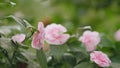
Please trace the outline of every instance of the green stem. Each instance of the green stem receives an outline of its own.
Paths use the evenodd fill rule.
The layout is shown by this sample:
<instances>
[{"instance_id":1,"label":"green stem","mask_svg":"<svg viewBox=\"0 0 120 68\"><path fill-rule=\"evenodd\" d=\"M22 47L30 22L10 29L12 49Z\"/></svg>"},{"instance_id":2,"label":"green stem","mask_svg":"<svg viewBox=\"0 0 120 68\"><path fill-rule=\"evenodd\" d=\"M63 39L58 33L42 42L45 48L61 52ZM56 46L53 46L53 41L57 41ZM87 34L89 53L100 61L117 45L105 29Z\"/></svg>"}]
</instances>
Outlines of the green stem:
<instances>
[{"instance_id":1,"label":"green stem","mask_svg":"<svg viewBox=\"0 0 120 68\"><path fill-rule=\"evenodd\" d=\"M11 60L11 62L13 62L16 52L16 50L14 50Z\"/></svg>"},{"instance_id":2,"label":"green stem","mask_svg":"<svg viewBox=\"0 0 120 68\"><path fill-rule=\"evenodd\" d=\"M47 61L46 56L43 50L41 49L42 50L37 50L37 58L41 67L42 68L48 68L47 63Z\"/></svg>"}]
</instances>

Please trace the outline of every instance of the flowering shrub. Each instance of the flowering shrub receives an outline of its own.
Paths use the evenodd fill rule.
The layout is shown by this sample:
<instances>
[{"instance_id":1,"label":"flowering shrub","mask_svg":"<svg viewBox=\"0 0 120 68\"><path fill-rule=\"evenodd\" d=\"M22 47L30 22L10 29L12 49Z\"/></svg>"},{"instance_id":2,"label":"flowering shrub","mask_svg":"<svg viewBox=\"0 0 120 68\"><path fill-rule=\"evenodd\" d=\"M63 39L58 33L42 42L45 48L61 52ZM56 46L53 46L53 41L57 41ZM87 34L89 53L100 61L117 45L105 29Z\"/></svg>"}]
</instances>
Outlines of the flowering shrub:
<instances>
[{"instance_id":1,"label":"flowering shrub","mask_svg":"<svg viewBox=\"0 0 120 68\"><path fill-rule=\"evenodd\" d=\"M17 23L21 25L18 33L12 34L15 31L11 31L11 34L7 34L1 31L0 34L0 45L1 59L0 63L3 64L1 67L10 68L89 68L100 68L98 67L116 68L116 63L118 62L115 62L116 58L114 55L119 54L119 47L117 51L118 43L119 42L112 43L105 35L96 31L92 31L91 29L83 27L79 27L84 29L79 29L80 33L78 32L77 32L72 35L70 35L66 28L62 25L53 23L46 26L45 28L44 23L45 22L39 22L38 25L37 29L30 24L25 20L14 16L9 16L12 17L15 21L16 19ZM118 42L119 41L119 32L118 30L115 34L115 38ZM22 34L17 34L20 33ZM78 34L80 35L75 35ZM118 56L117 59L119 58Z\"/></svg>"}]
</instances>

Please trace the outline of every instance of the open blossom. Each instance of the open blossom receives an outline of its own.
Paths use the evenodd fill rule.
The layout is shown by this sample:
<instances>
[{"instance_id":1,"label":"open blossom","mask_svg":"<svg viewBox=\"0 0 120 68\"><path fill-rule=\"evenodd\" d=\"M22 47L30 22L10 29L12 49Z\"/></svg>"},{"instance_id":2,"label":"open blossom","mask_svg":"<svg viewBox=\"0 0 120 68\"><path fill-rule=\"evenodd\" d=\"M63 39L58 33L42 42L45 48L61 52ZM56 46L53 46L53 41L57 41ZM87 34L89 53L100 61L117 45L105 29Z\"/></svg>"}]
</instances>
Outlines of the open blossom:
<instances>
[{"instance_id":1,"label":"open blossom","mask_svg":"<svg viewBox=\"0 0 120 68\"><path fill-rule=\"evenodd\" d=\"M44 43L44 36L45 32L44 29L45 31L44 26L42 22L39 22L38 25L38 31L35 32L33 36L32 43L32 47L36 49L41 49L43 47Z\"/></svg>"},{"instance_id":2,"label":"open blossom","mask_svg":"<svg viewBox=\"0 0 120 68\"><path fill-rule=\"evenodd\" d=\"M22 43L25 39L25 34L18 34L14 36L12 36L12 40L15 42Z\"/></svg>"},{"instance_id":3,"label":"open blossom","mask_svg":"<svg viewBox=\"0 0 120 68\"><path fill-rule=\"evenodd\" d=\"M100 66L101 67L109 67L111 63L111 61L108 57L107 55L100 51L95 51L91 53L90 56L90 60L94 62Z\"/></svg>"},{"instance_id":4,"label":"open blossom","mask_svg":"<svg viewBox=\"0 0 120 68\"><path fill-rule=\"evenodd\" d=\"M79 42L80 40L84 45L85 43L86 50L89 51L94 51L95 50L97 45L99 44L100 40L100 36L98 32L94 31L93 32L89 31L85 31L81 37L79 38Z\"/></svg>"},{"instance_id":5,"label":"open blossom","mask_svg":"<svg viewBox=\"0 0 120 68\"><path fill-rule=\"evenodd\" d=\"M49 44L58 45L64 44L69 38L71 36L68 34L63 34L68 31L67 30L64 26L63 26L59 24L51 24L47 26L45 30L45 39Z\"/></svg>"},{"instance_id":6,"label":"open blossom","mask_svg":"<svg viewBox=\"0 0 120 68\"><path fill-rule=\"evenodd\" d=\"M117 32L116 30L115 36L114 36L116 41L120 41L120 28Z\"/></svg>"}]
</instances>

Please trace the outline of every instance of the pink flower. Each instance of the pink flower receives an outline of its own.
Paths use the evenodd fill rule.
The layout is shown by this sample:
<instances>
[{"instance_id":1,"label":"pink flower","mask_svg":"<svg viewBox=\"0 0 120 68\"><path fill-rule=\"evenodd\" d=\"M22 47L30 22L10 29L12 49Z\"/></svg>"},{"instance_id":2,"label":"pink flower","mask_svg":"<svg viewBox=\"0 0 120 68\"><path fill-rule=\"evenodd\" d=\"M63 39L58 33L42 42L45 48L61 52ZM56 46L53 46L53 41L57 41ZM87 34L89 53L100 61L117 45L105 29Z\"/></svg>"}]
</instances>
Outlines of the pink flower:
<instances>
[{"instance_id":1,"label":"pink flower","mask_svg":"<svg viewBox=\"0 0 120 68\"><path fill-rule=\"evenodd\" d=\"M108 57L107 55L100 51L95 51L91 53L90 56L90 60L94 62L100 66L101 67L109 67L111 63L111 61Z\"/></svg>"},{"instance_id":2,"label":"pink flower","mask_svg":"<svg viewBox=\"0 0 120 68\"><path fill-rule=\"evenodd\" d=\"M114 36L116 41L120 41L120 28L115 34Z\"/></svg>"},{"instance_id":3,"label":"pink flower","mask_svg":"<svg viewBox=\"0 0 120 68\"><path fill-rule=\"evenodd\" d=\"M44 25L42 22L39 22L38 25L38 31L34 33L32 41L32 47L36 49L41 49L43 47L44 43L44 36L45 32Z\"/></svg>"},{"instance_id":4,"label":"pink flower","mask_svg":"<svg viewBox=\"0 0 120 68\"><path fill-rule=\"evenodd\" d=\"M25 40L25 35L23 34L18 34L14 36L12 36L12 39L14 42L21 43Z\"/></svg>"},{"instance_id":5,"label":"pink flower","mask_svg":"<svg viewBox=\"0 0 120 68\"><path fill-rule=\"evenodd\" d=\"M95 50L97 45L98 45L100 41L100 37L99 33L94 31L94 32L89 31L85 31L81 37L79 38L79 42L80 40L84 45L85 43L86 50L89 51L94 51Z\"/></svg>"},{"instance_id":6,"label":"pink flower","mask_svg":"<svg viewBox=\"0 0 120 68\"><path fill-rule=\"evenodd\" d=\"M46 40L49 44L58 45L64 44L69 38L71 36L68 34L63 34L68 31L67 30L64 26L63 26L59 24L58 25L56 24L51 24L47 26L45 30L45 38Z\"/></svg>"}]
</instances>

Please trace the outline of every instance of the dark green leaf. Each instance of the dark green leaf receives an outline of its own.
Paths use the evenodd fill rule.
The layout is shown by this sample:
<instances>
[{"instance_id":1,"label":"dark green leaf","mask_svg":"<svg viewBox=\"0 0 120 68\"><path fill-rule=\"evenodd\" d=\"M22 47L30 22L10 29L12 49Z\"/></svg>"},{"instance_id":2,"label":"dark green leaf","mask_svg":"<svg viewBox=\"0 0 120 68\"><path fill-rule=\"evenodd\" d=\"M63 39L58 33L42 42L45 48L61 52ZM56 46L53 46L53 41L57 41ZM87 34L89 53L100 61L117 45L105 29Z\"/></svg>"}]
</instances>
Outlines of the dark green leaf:
<instances>
[{"instance_id":1,"label":"dark green leaf","mask_svg":"<svg viewBox=\"0 0 120 68\"><path fill-rule=\"evenodd\" d=\"M51 51L50 49L52 55L57 59L60 59L63 55L66 51L67 53L67 47L68 49L67 45L51 45L50 47Z\"/></svg>"}]
</instances>

